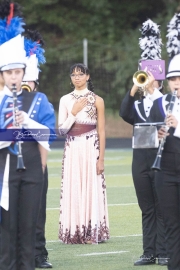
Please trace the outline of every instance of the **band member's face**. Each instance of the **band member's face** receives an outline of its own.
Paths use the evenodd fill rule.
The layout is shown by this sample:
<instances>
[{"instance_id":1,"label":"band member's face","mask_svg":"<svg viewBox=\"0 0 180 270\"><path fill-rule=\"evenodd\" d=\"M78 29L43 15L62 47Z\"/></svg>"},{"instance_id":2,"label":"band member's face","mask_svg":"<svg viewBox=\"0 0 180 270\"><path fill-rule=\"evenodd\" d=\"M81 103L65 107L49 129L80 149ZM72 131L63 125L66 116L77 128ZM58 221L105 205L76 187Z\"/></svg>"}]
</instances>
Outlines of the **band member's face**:
<instances>
[{"instance_id":1,"label":"band member's face","mask_svg":"<svg viewBox=\"0 0 180 270\"><path fill-rule=\"evenodd\" d=\"M158 89L159 88L159 84L158 81L155 80L153 83L153 87Z\"/></svg>"},{"instance_id":2,"label":"band member's face","mask_svg":"<svg viewBox=\"0 0 180 270\"><path fill-rule=\"evenodd\" d=\"M18 69L14 69L3 71L2 75L6 86L11 90L13 84L15 84L18 92L19 90L20 92L21 87L21 83L24 75L24 70L21 68L16 68Z\"/></svg>"},{"instance_id":3,"label":"band member's face","mask_svg":"<svg viewBox=\"0 0 180 270\"><path fill-rule=\"evenodd\" d=\"M168 82L171 92L175 92L174 91L176 88L178 92L177 91L177 96L179 96L180 98L180 76L176 76L178 77L173 77L169 78Z\"/></svg>"},{"instance_id":4,"label":"band member's face","mask_svg":"<svg viewBox=\"0 0 180 270\"><path fill-rule=\"evenodd\" d=\"M70 75L72 83L75 87L75 89L80 90L82 90L86 88L87 86L87 80L89 79L89 75L84 74L80 69L75 69L71 75Z\"/></svg>"}]
</instances>

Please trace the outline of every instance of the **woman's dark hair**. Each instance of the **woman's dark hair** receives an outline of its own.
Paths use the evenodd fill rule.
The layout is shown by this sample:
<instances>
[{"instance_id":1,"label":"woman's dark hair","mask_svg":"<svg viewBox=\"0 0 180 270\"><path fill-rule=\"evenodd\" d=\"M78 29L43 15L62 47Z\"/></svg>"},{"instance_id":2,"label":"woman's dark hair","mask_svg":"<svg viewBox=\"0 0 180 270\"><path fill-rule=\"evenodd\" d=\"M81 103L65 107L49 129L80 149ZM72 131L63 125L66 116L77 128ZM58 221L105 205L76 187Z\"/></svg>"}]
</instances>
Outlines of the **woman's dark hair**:
<instances>
[{"instance_id":1,"label":"woman's dark hair","mask_svg":"<svg viewBox=\"0 0 180 270\"><path fill-rule=\"evenodd\" d=\"M164 88L163 81L158 81L159 89L159 90L163 95L164 93Z\"/></svg>"},{"instance_id":2,"label":"woman's dark hair","mask_svg":"<svg viewBox=\"0 0 180 270\"><path fill-rule=\"evenodd\" d=\"M90 69L89 71L88 67L81 63L77 63L73 65L70 67L70 75L76 70L78 70L87 75L90 75ZM90 91L94 92L94 88L91 78L89 78L89 80L87 82L87 87Z\"/></svg>"}]
</instances>

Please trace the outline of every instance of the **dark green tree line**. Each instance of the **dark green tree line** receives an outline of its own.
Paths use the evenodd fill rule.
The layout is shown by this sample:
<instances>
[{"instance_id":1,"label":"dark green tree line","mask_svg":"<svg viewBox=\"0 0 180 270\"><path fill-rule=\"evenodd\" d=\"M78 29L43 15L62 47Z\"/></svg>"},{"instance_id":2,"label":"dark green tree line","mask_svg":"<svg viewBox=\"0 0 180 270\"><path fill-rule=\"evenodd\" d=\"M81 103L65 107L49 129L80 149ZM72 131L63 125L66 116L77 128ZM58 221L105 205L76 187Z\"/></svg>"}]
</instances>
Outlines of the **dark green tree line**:
<instances>
[{"instance_id":1,"label":"dark green tree line","mask_svg":"<svg viewBox=\"0 0 180 270\"><path fill-rule=\"evenodd\" d=\"M88 64L95 87L97 93L104 97L107 108L118 109L122 98L127 90L132 84L132 75L137 69L137 63L140 56L140 51L138 43L140 35L139 29L144 21L149 18L153 20L160 25L161 32L164 45L162 53L163 60L167 58L166 53L166 25L177 10L179 3L177 0L151 0L149 1L139 0L49 0L16 0L23 8L24 17L28 28L39 30L45 40L46 60L47 63L41 68L42 72L40 75L40 90L46 93L57 110L58 108L59 98L64 94L70 92L69 68L72 63L83 61L82 42L84 38L88 38Z\"/></svg>"}]
</instances>

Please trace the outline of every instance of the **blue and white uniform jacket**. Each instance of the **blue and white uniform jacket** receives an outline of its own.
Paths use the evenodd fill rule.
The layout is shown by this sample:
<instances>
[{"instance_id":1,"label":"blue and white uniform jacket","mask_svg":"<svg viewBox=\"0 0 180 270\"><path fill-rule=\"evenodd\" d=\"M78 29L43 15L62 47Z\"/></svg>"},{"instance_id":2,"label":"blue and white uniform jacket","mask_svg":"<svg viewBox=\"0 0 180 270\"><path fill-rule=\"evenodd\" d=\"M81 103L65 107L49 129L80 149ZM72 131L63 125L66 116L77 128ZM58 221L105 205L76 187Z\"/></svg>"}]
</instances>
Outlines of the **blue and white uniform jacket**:
<instances>
[{"instance_id":1,"label":"blue and white uniform jacket","mask_svg":"<svg viewBox=\"0 0 180 270\"><path fill-rule=\"evenodd\" d=\"M24 111L24 121L21 127L27 130L45 130L47 140L42 141L37 138L32 136L34 140L47 150L50 150L49 143L55 134L55 115L53 106L49 102L45 94L38 92L28 92L24 90L17 93L17 101L19 110ZM9 182L9 170L10 158L11 154L16 155L17 153L17 148L15 142L14 145L11 141L7 141L0 139L0 151L4 149L8 149L6 157L2 160L0 160L1 171L0 176L0 206L7 210L9 209L9 188L8 190ZM14 121L13 108L13 103L12 92L5 86L3 90L0 93L0 129L3 130L10 127ZM26 143L22 143L23 147L28 146L28 142L24 142Z\"/></svg>"}]
</instances>

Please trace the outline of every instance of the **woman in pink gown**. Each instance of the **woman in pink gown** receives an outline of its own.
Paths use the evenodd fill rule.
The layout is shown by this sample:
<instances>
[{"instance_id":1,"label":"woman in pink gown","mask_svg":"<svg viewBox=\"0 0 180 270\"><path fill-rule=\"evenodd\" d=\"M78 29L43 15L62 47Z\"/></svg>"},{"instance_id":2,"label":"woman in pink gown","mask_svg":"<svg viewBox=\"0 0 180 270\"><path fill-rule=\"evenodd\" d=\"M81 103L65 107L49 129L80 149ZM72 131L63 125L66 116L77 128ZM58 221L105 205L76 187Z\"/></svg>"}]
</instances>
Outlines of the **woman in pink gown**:
<instances>
[{"instance_id":1,"label":"woman in pink gown","mask_svg":"<svg viewBox=\"0 0 180 270\"><path fill-rule=\"evenodd\" d=\"M58 122L60 135L66 135L66 139L62 164L62 177L61 186L60 209L59 232L59 239L66 244L72 244L97 243L109 239L109 226L107 205L106 188L104 173L105 130L104 103L103 99L94 93L92 84L88 68L82 64L75 64L70 69L70 74L71 82L74 87L74 91L64 96L60 99L59 112L59 117ZM88 90L87 85L92 90Z\"/></svg>"}]
</instances>

